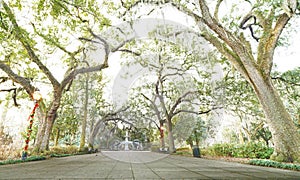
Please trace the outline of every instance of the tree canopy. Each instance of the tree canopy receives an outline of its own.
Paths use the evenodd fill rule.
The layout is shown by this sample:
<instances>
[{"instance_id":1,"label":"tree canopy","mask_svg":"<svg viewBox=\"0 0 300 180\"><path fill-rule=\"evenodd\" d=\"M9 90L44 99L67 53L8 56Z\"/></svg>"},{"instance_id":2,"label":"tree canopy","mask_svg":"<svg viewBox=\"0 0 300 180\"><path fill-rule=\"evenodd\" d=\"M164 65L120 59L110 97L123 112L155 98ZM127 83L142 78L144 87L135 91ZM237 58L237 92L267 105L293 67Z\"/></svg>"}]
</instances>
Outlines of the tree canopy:
<instances>
[{"instance_id":1,"label":"tree canopy","mask_svg":"<svg viewBox=\"0 0 300 180\"><path fill-rule=\"evenodd\" d=\"M62 0L10 1L2 0L0 6L0 78L1 92L6 92L5 102L7 109L11 105L18 107L22 106L21 100L33 99L32 94L38 90L44 91L46 95L40 102L38 131L35 146L37 150L48 149L50 139L55 141L67 135L74 137L78 134L81 124L81 149L88 139L91 146L100 129L111 129L108 134L112 132L118 133L118 124L122 122L136 127L141 117L146 125L152 122L155 126L144 126L151 128L156 127L162 141L163 136L162 127L166 125L170 151L176 151L172 128L183 119L197 119L197 127L189 137L189 143L198 145L200 140L199 136L207 136L203 131L210 129L207 118L200 118L201 114L220 113L217 109L222 109L222 113L232 113L240 119L240 140L244 141L244 135L248 141L262 139L268 144L271 137L275 149L272 158L288 162L299 161L300 153L299 114L299 84L299 69L282 72L274 72L274 60L275 52L279 46L288 46L289 32L295 29L293 21L299 19L300 3L296 0L242 0L231 2L225 0L207 1L167 0L159 1L147 0L117 1L77 0ZM114 52L120 52L120 59L130 59L128 67L138 64L153 74L148 77L142 77L138 85L126 91L133 92L125 98L129 97L129 102L119 109L107 101L102 84L106 77L99 72L109 67ZM166 19L167 12L173 12L186 21L177 24ZM75 108L77 99L81 98L85 105L80 107L81 111ZM151 25L149 17L157 21L154 29L148 30L146 26ZM90 137L85 137L87 129ZM85 93L80 93L81 87ZM98 87L92 84L99 83ZM184 113L191 114L185 117ZM215 73L218 68L222 69Z\"/></svg>"}]
</instances>

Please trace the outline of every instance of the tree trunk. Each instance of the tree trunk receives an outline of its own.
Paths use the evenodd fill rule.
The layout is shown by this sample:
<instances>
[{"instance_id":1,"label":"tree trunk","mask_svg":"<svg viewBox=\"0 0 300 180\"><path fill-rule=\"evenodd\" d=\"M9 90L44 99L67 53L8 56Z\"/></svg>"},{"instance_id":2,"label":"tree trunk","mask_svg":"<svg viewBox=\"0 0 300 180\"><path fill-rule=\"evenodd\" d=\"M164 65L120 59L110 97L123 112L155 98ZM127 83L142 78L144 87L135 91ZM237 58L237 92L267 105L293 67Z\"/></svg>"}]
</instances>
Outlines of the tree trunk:
<instances>
[{"instance_id":1,"label":"tree trunk","mask_svg":"<svg viewBox=\"0 0 300 180\"><path fill-rule=\"evenodd\" d=\"M105 125L103 125L103 120L101 119L97 121L93 129L89 139L89 149L94 149L94 142L95 138L97 135L101 127Z\"/></svg>"},{"instance_id":2,"label":"tree trunk","mask_svg":"<svg viewBox=\"0 0 300 180\"><path fill-rule=\"evenodd\" d=\"M194 132L195 138L195 142L197 147L199 147L200 141L200 139L197 135L196 131Z\"/></svg>"},{"instance_id":3,"label":"tree trunk","mask_svg":"<svg viewBox=\"0 0 300 180\"><path fill-rule=\"evenodd\" d=\"M238 132L239 140L239 144L244 144L244 137L241 129L239 129L239 134Z\"/></svg>"},{"instance_id":4,"label":"tree trunk","mask_svg":"<svg viewBox=\"0 0 300 180\"><path fill-rule=\"evenodd\" d=\"M58 144L60 133L60 129L57 129L57 134L56 134L54 146L58 146Z\"/></svg>"},{"instance_id":5,"label":"tree trunk","mask_svg":"<svg viewBox=\"0 0 300 180\"><path fill-rule=\"evenodd\" d=\"M79 149L82 150L83 150L84 146L85 146L86 132L87 121L88 109L88 101L89 95L88 97L89 90L88 92L89 88L88 86L89 78L89 74L87 74L85 86L85 97L84 110L84 114L82 124L82 129L81 136L80 145Z\"/></svg>"},{"instance_id":6,"label":"tree trunk","mask_svg":"<svg viewBox=\"0 0 300 180\"><path fill-rule=\"evenodd\" d=\"M159 127L160 134L161 148L163 150L165 150L165 141L164 136L163 123L160 123L160 129Z\"/></svg>"},{"instance_id":7,"label":"tree trunk","mask_svg":"<svg viewBox=\"0 0 300 180\"><path fill-rule=\"evenodd\" d=\"M171 119L167 119L166 123L167 125L168 134L169 146L169 153L173 153L176 152L174 141L174 139L172 129L172 124Z\"/></svg>"},{"instance_id":8,"label":"tree trunk","mask_svg":"<svg viewBox=\"0 0 300 180\"><path fill-rule=\"evenodd\" d=\"M300 135L291 117L287 111L278 93L272 84L271 80L268 78L264 79L258 76L252 78L254 83L250 83L252 84L265 113L268 125L272 133L274 144L274 152L271 158L278 161L284 161L289 162L300 161Z\"/></svg>"},{"instance_id":9,"label":"tree trunk","mask_svg":"<svg viewBox=\"0 0 300 180\"><path fill-rule=\"evenodd\" d=\"M45 119L47 119L43 116L41 116L40 119L39 123L40 123L38 128L37 139L35 145L35 151L39 152L41 147L42 142L44 138L44 135L46 127Z\"/></svg>"},{"instance_id":10,"label":"tree trunk","mask_svg":"<svg viewBox=\"0 0 300 180\"><path fill-rule=\"evenodd\" d=\"M251 136L252 138L251 132L248 132L250 131L246 128L244 126L243 129L245 133L247 140L248 143L252 141Z\"/></svg>"},{"instance_id":11,"label":"tree trunk","mask_svg":"<svg viewBox=\"0 0 300 180\"><path fill-rule=\"evenodd\" d=\"M56 94L54 95L54 99L51 106L49 107L51 107L47 114L43 124L42 127L41 133L41 138L39 138L37 143L36 144L36 150L39 152L45 150L49 150L49 146L50 134L51 134L53 125L56 118L56 114L58 109L60 105L61 95L62 97L61 91L56 91Z\"/></svg>"},{"instance_id":12,"label":"tree trunk","mask_svg":"<svg viewBox=\"0 0 300 180\"><path fill-rule=\"evenodd\" d=\"M55 117L49 116L48 115L46 122L47 123L46 126L44 137L44 138L41 148L42 150L46 149L44 150L49 150L49 145L50 137L52 130L55 119Z\"/></svg>"},{"instance_id":13,"label":"tree trunk","mask_svg":"<svg viewBox=\"0 0 300 180\"><path fill-rule=\"evenodd\" d=\"M193 149L193 145L194 146L192 139L189 144L191 149Z\"/></svg>"}]
</instances>

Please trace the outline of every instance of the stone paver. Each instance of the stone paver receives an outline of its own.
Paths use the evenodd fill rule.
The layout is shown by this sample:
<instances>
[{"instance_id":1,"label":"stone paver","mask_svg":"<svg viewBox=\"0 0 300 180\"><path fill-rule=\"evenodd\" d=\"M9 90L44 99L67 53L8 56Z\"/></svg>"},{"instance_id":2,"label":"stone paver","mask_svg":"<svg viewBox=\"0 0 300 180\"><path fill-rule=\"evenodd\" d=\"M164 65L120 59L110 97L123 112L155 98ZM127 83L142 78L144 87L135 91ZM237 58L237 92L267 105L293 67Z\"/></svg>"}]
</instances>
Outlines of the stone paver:
<instances>
[{"instance_id":1,"label":"stone paver","mask_svg":"<svg viewBox=\"0 0 300 180\"><path fill-rule=\"evenodd\" d=\"M0 179L300 179L300 172L264 167L254 166L243 164L197 158L177 156L167 156L166 154L162 154L147 152L105 152L101 153L61 158L53 158L49 160L10 165L0 166Z\"/></svg>"}]
</instances>

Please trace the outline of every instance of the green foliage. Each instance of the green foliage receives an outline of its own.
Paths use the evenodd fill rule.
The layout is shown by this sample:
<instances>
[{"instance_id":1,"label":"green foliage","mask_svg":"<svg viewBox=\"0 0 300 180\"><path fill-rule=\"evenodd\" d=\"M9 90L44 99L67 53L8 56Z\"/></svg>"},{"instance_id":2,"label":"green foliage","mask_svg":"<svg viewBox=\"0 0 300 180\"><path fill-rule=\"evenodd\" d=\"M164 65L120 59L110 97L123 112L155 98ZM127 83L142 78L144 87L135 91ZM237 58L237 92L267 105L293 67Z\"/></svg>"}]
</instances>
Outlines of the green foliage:
<instances>
[{"instance_id":1,"label":"green foliage","mask_svg":"<svg viewBox=\"0 0 300 180\"><path fill-rule=\"evenodd\" d=\"M261 143L248 143L244 145L238 145L238 146L234 148L233 155L233 157L238 157L255 158L269 159L273 152L273 148L270 148Z\"/></svg>"},{"instance_id":2,"label":"green foliage","mask_svg":"<svg viewBox=\"0 0 300 180\"><path fill-rule=\"evenodd\" d=\"M208 155L215 156L224 156L242 158L256 158L267 159L271 156L273 152L273 148L268 147L266 146L262 143L257 143L237 144L230 144L224 143L226 144L216 144L211 147L208 148L207 153Z\"/></svg>"},{"instance_id":3,"label":"green foliage","mask_svg":"<svg viewBox=\"0 0 300 180\"><path fill-rule=\"evenodd\" d=\"M177 149L175 153L172 154L176 155L187 156L192 156L192 152L190 151L177 151Z\"/></svg>"},{"instance_id":4,"label":"green foliage","mask_svg":"<svg viewBox=\"0 0 300 180\"><path fill-rule=\"evenodd\" d=\"M274 81L274 83L279 92L288 111L291 115L296 125L297 125L300 131L300 115L299 117L300 111L300 105L299 101L300 93L300 69L299 67L292 70L287 71L282 73L278 72L273 72L272 76Z\"/></svg>"},{"instance_id":5,"label":"green foliage","mask_svg":"<svg viewBox=\"0 0 300 180\"><path fill-rule=\"evenodd\" d=\"M51 154L50 157L65 157L72 156L72 154Z\"/></svg>"},{"instance_id":6,"label":"green foliage","mask_svg":"<svg viewBox=\"0 0 300 180\"><path fill-rule=\"evenodd\" d=\"M79 128L79 124L80 116L75 110L74 107L75 101L78 97L78 96L75 92L66 92L63 96L61 106L59 110L58 111L58 116L55 123L53 127L52 139L59 139L63 138L64 141L62 143L66 144L71 145L76 143L76 136Z\"/></svg>"},{"instance_id":7,"label":"green foliage","mask_svg":"<svg viewBox=\"0 0 300 180\"><path fill-rule=\"evenodd\" d=\"M208 148L209 150L209 155L216 156L227 156L231 157L233 156L232 154L234 146L233 144L214 144L213 146Z\"/></svg>"},{"instance_id":8,"label":"green foliage","mask_svg":"<svg viewBox=\"0 0 300 180\"><path fill-rule=\"evenodd\" d=\"M252 123L251 124L252 128L251 131L253 136L252 139L254 140L258 140L263 139L268 146L270 139L271 141L272 135L268 127L263 127L263 123L258 124Z\"/></svg>"},{"instance_id":9,"label":"green foliage","mask_svg":"<svg viewBox=\"0 0 300 180\"><path fill-rule=\"evenodd\" d=\"M204 156L210 156L211 154L210 150L206 148L201 148L201 155Z\"/></svg>"},{"instance_id":10,"label":"green foliage","mask_svg":"<svg viewBox=\"0 0 300 180\"><path fill-rule=\"evenodd\" d=\"M67 147L53 146L55 147L51 147L50 150L41 152L41 153L36 154L36 152L32 152L32 155L40 155L48 157L64 157L69 156L82 154L86 154L88 152L79 152L79 148L76 146L65 146Z\"/></svg>"},{"instance_id":11,"label":"green foliage","mask_svg":"<svg viewBox=\"0 0 300 180\"><path fill-rule=\"evenodd\" d=\"M194 127L194 128L191 133L187 140L186 139L187 144L190 144L188 145L193 146L195 141L196 146L197 145L199 145L201 139L203 139L207 136L206 135L207 128L204 121L199 117L198 117L194 119L198 119L197 120L193 127Z\"/></svg>"},{"instance_id":12,"label":"green foliage","mask_svg":"<svg viewBox=\"0 0 300 180\"><path fill-rule=\"evenodd\" d=\"M14 164L19 163L33 161L45 160L48 157L64 157L76 155L85 154L88 152L79 152L78 147L74 146L59 147L57 146L51 148L50 151L44 151L43 153L39 154L35 154L35 152L32 152L30 156L25 160L17 159L12 159L0 162L0 165L10 164Z\"/></svg>"},{"instance_id":13,"label":"green foliage","mask_svg":"<svg viewBox=\"0 0 300 180\"><path fill-rule=\"evenodd\" d=\"M63 147L55 146L50 149L53 154L74 154L78 153L78 147L74 146L69 146Z\"/></svg>"},{"instance_id":14,"label":"green foliage","mask_svg":"<svg viewBox=\"0 0 300 180\"><path fill-rule=\"evenodd\" d=\"M287 169L293 170L300 171L300 165L298 164L283 163L275 161L262 159L253 159L249 161L249 164L254 165L264 166L271 167Z\"/></svg>"},{"instance_id":15,"label":"green foliage","mask_svg":"<svg viewBox=\"0 0 300 180\"><path fill-rule=\"evenodd\" d=\"M160 150L160 144L158 143L153 143L151 146L151 151L154 152L159 152Z\"/></svg>"},{"instance_id":16,"label":"green foliage","mask_svg":"<svg viewBox=\"0 0 300 180\"><path fill-rule=\"evenodd\" d=\"M0 165L14 164L26 162L35 161L45 160L47 158L44 156L31 156L29 157L25 160L18 159L16 160L8 160L0 162Z\"/></svg>"}]
</instances>

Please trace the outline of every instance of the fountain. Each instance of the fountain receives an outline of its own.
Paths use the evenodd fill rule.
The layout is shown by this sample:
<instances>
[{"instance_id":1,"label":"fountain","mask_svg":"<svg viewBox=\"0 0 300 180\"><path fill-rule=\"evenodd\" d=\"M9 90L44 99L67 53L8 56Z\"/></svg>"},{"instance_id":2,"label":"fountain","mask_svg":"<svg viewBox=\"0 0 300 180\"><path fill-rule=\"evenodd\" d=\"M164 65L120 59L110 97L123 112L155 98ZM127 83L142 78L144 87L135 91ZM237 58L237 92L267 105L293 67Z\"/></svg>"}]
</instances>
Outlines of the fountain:
<instances>
[{"instance_id":1,"label":"fountain","mask_svg":"<svg viewBox=\"0 0 300 180\"><path fill-rule=\"evenodd\" d=\"M128 133L128 129L126 129L125 141L120 142L120 145L119 143L118 148L121 149L124 144L124 149L125 151L129 151L130 150L129 147L130 144L132 149L134 147L133 142L128 140L129 136Z\"/></svg>"}]
</instances>

